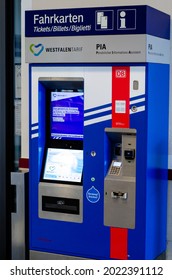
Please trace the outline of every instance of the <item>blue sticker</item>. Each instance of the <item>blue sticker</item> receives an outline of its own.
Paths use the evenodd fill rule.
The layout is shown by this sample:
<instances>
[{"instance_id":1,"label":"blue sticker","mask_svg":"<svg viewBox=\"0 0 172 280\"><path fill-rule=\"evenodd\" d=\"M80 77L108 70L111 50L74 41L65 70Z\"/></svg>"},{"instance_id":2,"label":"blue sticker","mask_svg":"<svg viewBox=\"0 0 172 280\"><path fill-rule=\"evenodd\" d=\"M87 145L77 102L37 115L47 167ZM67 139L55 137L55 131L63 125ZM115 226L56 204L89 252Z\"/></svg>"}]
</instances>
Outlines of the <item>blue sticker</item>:
<instances>
[{"instance_id":1,"label":"blue sticker","mask_svg":"<svg viewBox=\"0 0 172 280\"><path fill-rule=\"evenodd\" d=\"M89 202L93 203L97 203L98 202L100 198L100 194L98 190L93 186L87 191L86 196Z\"/></svg>"}]
</instances>

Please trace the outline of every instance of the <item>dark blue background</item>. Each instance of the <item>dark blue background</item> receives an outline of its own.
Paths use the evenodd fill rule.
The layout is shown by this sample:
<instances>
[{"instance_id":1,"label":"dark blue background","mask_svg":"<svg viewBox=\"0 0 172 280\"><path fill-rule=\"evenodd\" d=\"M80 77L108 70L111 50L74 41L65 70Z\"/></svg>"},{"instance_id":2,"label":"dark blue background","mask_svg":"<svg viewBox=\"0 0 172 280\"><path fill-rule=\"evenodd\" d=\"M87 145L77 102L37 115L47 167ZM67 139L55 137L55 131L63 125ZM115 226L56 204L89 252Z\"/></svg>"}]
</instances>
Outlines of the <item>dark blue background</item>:
<instances>
[{"instance_id":1,"label":"dark blue background","mask_svg":"<svg viewBox=\"0 0 172 280\"><path fill-rule=\"evenodd\" d=\"M170 23L169 25L170 17L166 14L161 12L148 6L125 6L121 7L103 7L89 8L67 9L49 10L25 11L25 22L26 20L25 29L25 37L37 37L72 36L104 35L127 34L148 34L156 36L167 39L171 38L170 37ZM65 31L51 32L34 32L34 14L39 14L40 16L44 16L45 12L47 16L52 16L55 14L60 16L61 15L65 16L70 14L75 15L83 15L84 19L84 23L77 23L47 24L43 25L36 24L35 26L42 27L50 27L56 25L63 26L78 25L76 26L84 25L82 26L91 25L91 30L82 31L78 32ZM117 30L117 16L118 10L128 10L136 9L136 29ZM114 13L114 30L107 30L102 29L97 31L96 20L96 11L104 11L106 16L106 11L110 11L111 9ZM133 11L127 15L127 22L133 26Z\"/></svg>"}]
</instances>

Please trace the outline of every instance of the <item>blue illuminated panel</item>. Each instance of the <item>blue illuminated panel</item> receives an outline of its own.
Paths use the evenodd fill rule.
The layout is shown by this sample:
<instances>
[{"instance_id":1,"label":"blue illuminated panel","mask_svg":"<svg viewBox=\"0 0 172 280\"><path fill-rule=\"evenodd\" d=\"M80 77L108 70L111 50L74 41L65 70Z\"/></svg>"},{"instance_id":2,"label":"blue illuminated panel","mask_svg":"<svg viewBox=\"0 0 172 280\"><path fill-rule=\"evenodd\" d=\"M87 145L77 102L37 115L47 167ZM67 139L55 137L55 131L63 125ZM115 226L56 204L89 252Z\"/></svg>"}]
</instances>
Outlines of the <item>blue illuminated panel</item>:
<instances>
[{"instance_id":1,"label":"blue illuminated panel","mask_svg":"<svg viewBox=\"0 0 172 280\"><path fill-rule=\"evenodd\" d=\"M51 139L76 140L82 140L83 138L83 99L83 92L61 91L63 92L52 92L51 95L50 111L51 117L51 127L50 129Z\"/></svg>"}]
</instances>

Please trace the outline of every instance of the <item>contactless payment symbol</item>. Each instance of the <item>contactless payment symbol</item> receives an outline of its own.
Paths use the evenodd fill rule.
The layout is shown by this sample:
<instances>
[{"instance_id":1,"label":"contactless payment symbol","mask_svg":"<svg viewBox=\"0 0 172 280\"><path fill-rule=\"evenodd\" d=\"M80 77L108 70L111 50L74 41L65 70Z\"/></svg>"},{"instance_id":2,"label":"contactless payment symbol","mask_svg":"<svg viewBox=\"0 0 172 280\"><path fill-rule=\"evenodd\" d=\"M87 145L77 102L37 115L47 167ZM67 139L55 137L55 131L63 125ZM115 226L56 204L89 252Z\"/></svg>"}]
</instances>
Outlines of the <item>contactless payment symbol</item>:
<instances>
[{"instance_id":1,"label":"contactless payment symbol","mask_svg":"<svg viewBox=\"0 0 172 280\"><path fill-rule=\"evenodd\" d=\"M112 10L100 10L102 11L98 10L100 11L96 11L95 28L97 31L104 30L113 30L114 26L114 11Z\"/></svg>"},{"instance_id":2,"label":"contactless payment symbol","mask_svg":"<svg viewBox=\"0 0 172 280\"><path fill-rule=\"evenodd\" d=\"M31 53L35 56L38 56L43 52L44 48L45 47L41 44L36 44L38 45L32 44L30 45L30 49Z\"/></svg>"},{"instance_id":3,"label":"contactless payment symbol","mask_svg":"<svg viewBox=\"0 0 172 280\"><path fill-rule=\"evenodd\" d=\"M88 201L92 203L97 203L98 202L100 198L100 194L98 190L93 186L87 191L86 196Z\"/></svg>"}]
</instances>

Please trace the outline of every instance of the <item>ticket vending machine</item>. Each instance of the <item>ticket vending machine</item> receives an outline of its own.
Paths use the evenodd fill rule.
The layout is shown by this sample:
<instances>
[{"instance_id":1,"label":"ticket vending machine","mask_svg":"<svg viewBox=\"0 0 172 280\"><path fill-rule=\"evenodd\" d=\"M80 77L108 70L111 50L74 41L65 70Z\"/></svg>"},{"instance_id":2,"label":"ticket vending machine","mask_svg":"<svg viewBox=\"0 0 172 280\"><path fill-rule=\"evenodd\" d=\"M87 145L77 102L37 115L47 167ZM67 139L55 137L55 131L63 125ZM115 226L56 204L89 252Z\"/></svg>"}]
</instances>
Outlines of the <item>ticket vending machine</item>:
<instances>
[{"instance_id":1,"label":"ticket vending machine","mask_svg":"<svg viewBox=\"0 0 172 280\"><path fill-rule=\"evenodd\" d=\"M57 52L57 61L51 60L50 52L46 48L45 31L41 48L41 37L35 38L29 30L32 20L38 24L37 19L44 11L28 11L26 19L26 50L30 50L27 60L30 64L29 68L30 78L30 154L29 159L30 173L29 178L30 188L29 192L30 212L30 238L29 243L30 259L157 259L166 249L167 186L168 154L168 111L169 89L169 66L167 53L169 49L169 16L146 6L126 7L91 8L90 13L98 14L100 22L103 16L102 9L107 17L118 15L121 9L127 13L131 11L131 15L136 14L139 21L139 13L147 15L145 22L151 17L158 14L162 22L163 30L159 27L147 29L141 32L150 32L144 41L145 34L137 44L146 44L141 50L129 50L128 54L124 59L124 50L119 53L111 51L96 51L95 55L97 60L90 62L90 56L80 54L69 56L68 51L77 50L59 47L52 50ZM95 40L101 39L104 32L112 32L101 26L101 22L96 24L96 32L102 32L98 37L92 36L86 38L95 45ZM131 35L113 35L113 39L118 38L118 45L121 39L121 48L124 48L123 39ZM51 42L61 43L65 44L68 35L65 33L66 38L60 37L60 41L54 36ZM110 48L112 37L103 36L106 43L104 47ZM81 38L85 42L85 36L76 34L77 45ZM160 45L155 44L158 40L167 47L156 50ZM149 53L148 57L142 56L144 47ZM79 10L79 15L83 14L89 10L84 8ZM46 19L51 12L54 16L57 11L46 11ZM60 15L65 14L69 10L60 10ZM138 42L137 34L131 40ZM71 13L77 14L78 10L74 9ZM129 28L130 33L138 31ZM139 23L134 21L134 27Z\"/></svg>"}]
</instances>

